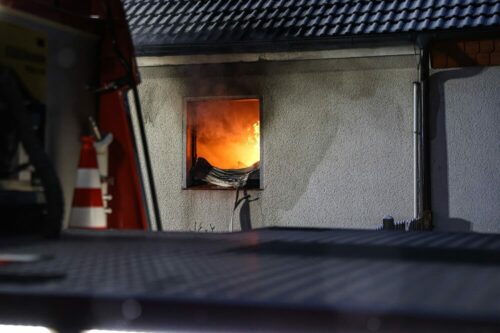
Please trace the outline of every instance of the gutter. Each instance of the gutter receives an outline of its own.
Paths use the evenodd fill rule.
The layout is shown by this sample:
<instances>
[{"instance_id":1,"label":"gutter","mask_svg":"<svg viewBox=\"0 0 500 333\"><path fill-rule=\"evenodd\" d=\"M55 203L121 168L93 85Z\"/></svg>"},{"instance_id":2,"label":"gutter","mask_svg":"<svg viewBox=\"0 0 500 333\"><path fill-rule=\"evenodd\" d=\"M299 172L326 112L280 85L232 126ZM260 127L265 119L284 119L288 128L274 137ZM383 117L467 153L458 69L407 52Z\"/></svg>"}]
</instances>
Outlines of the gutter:
<instances>
[{"instance_id":1,"label":"gutter","mask_svg":"<svg viewBox=\"0 0 500 333\"><path fill-rule=\"evenodd\" d=\"M135 42L136 56L155 56L209 54L236 53L277 52L330 50L341 49L346 48L392 46L403 45L417 41L421 36L425 36L430 39L477 38L490 38L497 37L500 32L500 26L486 27L475 28L439 30L415 32L355 35L330 37L328 38L305 38L285 40L277 40L229 41L197 42L175 42L160 44L151 44L141 45Z\"/></svg>"},{"instance_id":2,"label":"gutter","mask_svg":"<svg viewBox=\"0 0 500 333\"><path fill-rule=\"evenodd\" d=\"M415 39L409 34L381 34L379 35L368 35L344 36L329 38L299 39L290 40L230 41L199 42L183 43L156 44L142 45L136 45L136 56L188 55L201 54L242 53L270 52L312 51L344 49L345 48L368 47L376 47L382 45L401 45L412 43Z\"/></svg>"}]
</instances>

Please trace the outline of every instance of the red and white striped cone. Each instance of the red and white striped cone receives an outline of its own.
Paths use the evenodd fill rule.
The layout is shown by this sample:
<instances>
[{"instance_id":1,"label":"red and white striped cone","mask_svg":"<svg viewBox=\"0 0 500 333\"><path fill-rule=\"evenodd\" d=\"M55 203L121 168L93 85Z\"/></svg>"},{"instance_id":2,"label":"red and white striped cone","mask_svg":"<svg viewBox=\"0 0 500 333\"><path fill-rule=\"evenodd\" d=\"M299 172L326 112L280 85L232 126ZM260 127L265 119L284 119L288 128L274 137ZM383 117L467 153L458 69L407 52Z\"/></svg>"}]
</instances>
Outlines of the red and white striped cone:
<instances>
[{"instance_id":1,"label":"red and white striped cone","mask_svg":"<svg viewBox=\"0 0 500 333\"><path fill-rule=\"evenodd\" d=\"M103 203L102 190L99 170L98 168L96 151L94 145L94 139L90 136L82 136L81 140L82 144L80 156L80 160L77 173L77 177L69 225L70 228L94 229L107 229L107 221Z\"/></svg>"}]
</instances>

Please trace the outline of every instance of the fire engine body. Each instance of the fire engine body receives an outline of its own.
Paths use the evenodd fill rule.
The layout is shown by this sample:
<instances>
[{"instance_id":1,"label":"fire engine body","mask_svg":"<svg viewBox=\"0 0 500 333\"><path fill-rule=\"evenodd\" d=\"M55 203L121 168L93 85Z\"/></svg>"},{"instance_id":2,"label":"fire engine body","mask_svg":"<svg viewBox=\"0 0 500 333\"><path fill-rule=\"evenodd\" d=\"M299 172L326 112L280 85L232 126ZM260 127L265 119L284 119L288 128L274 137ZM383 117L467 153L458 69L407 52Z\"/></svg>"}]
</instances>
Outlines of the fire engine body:
<instances>
[{"instance_id":1,"label":"fire engine body","mask_svg":"<svg viewBox=\"0 0 500 333\"><path fill-rule=\"evenodd\" d=\"M0 205L5 213L0 224L0 328L39 326L62 332L78 332L93 329L109 329L129 331L236 332L290 331L297 332L341 331L346 332L419 332L423 331L496 332L500 326L499 277L500 239L498 235L431 233L400 233L396 231L324 230L273 228L233 233L152 232L161 228L137 87L140 80L126 18L120 0L86 1L18 1L0 0L0 45L5 51L0 57L1 172ZM90 215L90 225L72 220L72 210L95 200L85 196L90 183L97 191L105 222L93 225L97 217ZM146 179L141 179L136 147L139 140L143 147ZM130 112L133 108L139 123L138 133L133 132ZM75 199L79 184L84 193L83 199ZM111 230L80 230L94 226ZM150 207L145 198L145 191L152 196Z\"/></svg>"}]
</instances>

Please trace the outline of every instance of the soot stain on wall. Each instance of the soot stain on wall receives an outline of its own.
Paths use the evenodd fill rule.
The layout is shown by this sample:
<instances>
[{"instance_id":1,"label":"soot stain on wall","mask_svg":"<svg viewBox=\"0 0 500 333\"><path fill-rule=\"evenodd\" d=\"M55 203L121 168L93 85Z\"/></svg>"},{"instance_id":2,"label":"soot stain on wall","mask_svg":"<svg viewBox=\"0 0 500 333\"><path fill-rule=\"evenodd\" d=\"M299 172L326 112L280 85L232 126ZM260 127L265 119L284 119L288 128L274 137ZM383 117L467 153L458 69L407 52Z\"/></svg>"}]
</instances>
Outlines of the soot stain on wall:
<instances>
[{"instance_id":1,"label":"soot stain on wall","mask_svg":"<svg viewBox=\"0 0 500 333\"><path fill-rule=\"evenodd\" d=\"M380 115L363 116L363 112L379 112L377 108L369 104L374 97L377 104L381 100L394 106L397 102L379 96L384 89L376 86L380 73L372 70L347 72L339 69L336 61L320 61L316 67L308 63L296 62L273 64L246 64L141 68L143 82L140 88L144 103L144 113L151 112L151 119L149 139L153 151L155 168L161 171L155 173L161 184L159 188L162 208L162 214L166 229L175 230L186 230L194 227L194 222L216 225L218 231L225 231L231 216L231 208L234 198L234 191L184 191L180 189L182 166L179 158L184 152L181 138L182 128L183 98L188 97L247 95L262 97L263 117L261 127L263 135L264 190L250 192L261 199L251 204L254 226L287 225L290 216L297 220L291 224L310 222L299 217L313 215L320 209L342 209L341 218L351 214L353 227L366 221L356 221L356 212L352 214L341 203L349 204L349 195L345 198L337 197L342 188L330 187L338 181L330 178L349 169L347 177L355 182L365 176L356 174L358 166L354 164L345 169L350 163L350 157L334 147L349 145L349 141L358 136L357 127L370 117L377 119ZM372 155L377 152L366 152L354 147L354 155ZM314 203L331 206L325 196L330 197L336 207L319 207ZM383 124L384 120L382 116L379 124L374 124L378 131L384 131ZM322 221L332 227L338 225L338 220ZM395 72L384 76L396 79L402 72ZM373 210L374 203L368 201L364 210ZM394 83L385 81L385 88L392 89ZM411 108L411 94L409 100L401 102ZM402 106L397 105L395 112L401 115ZM410 197L408 207L402 210L412 211ZM408 163L405 156L399 163ZM367 135L374 129L369 127ZM314 174L314 185L310 182ZM311 194L312 187L318 189ZM296 212L298 206L303 212ZM324 186L321 177L325 177ZM341 183L347 180L337 179Z\"/></svg>"},{"instance_id":2,"label":"soot stain on wall","mask_svg":"<svg viewBox=\"0 0 500 333\"><path fill-rule=\"evenodd\" d=\"M264 139L264 159L263 163L264 181L264 192L253 192L261 199L251 205L267 207L266 201L271 200L275 202L272 209L265 209L265 219L271 221L279 221L279 213L293 208L306 189L311 176L329 148L332 144L340 122L340 115L334 111L335 105L324 100L330 90L338 90L342 83L343 72L337 72L335 79L324 82L307 77L312 74L294 74L293 68L284 76L267 71L265 66L250 73L237 65L209 66L206 70L195 69L187 79L187 96L193 97L220 96L261 96L263 105L263 118L261 126ZM278 101L270 92L278 89L286 91L287 95ZM303 90L298 81L309 80L307 95ZM281 175L266 174L266 170L277 170ZM262 73L267 73L268 80L260 80ZM319 139L313 142L309 139L312 134ZM319 103L321 110L310 106ZM280 105L286 107L277 114ZM281 191L284 186L287 192Z\"/></svg>"}]
</instances>

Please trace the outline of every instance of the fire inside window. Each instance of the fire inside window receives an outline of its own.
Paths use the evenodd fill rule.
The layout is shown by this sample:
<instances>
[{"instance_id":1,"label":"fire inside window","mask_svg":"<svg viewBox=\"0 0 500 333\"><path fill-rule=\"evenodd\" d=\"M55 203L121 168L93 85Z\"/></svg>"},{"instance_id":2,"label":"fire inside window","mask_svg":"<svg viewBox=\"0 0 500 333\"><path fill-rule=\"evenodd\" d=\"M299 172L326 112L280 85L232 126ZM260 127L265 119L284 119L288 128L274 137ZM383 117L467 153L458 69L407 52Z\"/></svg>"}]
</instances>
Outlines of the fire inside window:
<instances>
[{"instance_id":1,"label":"fire inside window","mask_svg":"<svg viewBox=\"0 0 500 333\"><path fill-rule=\"evenodd\" d=\"M256 98L205 98L203 99L187 99L186 104L185 136L186 148L186 168L185 187L210 189L233 188L260 188L261 136L260 129L261 115L260 100Z\"/></svg>"}]
</instances>

